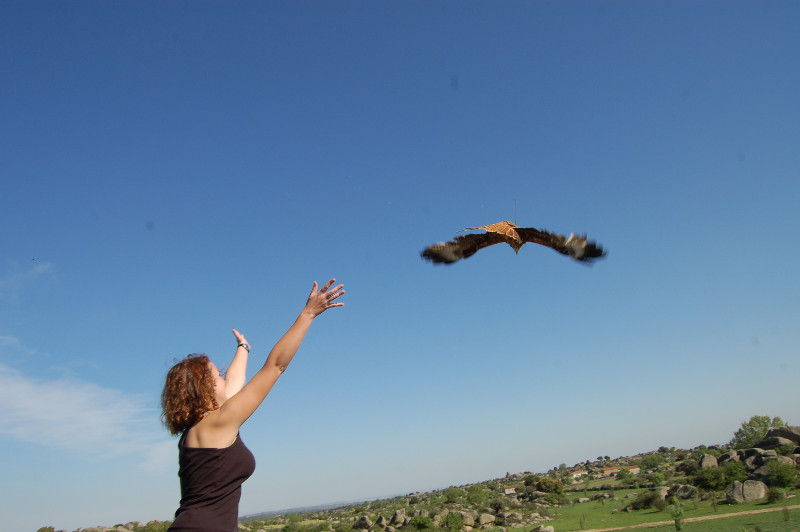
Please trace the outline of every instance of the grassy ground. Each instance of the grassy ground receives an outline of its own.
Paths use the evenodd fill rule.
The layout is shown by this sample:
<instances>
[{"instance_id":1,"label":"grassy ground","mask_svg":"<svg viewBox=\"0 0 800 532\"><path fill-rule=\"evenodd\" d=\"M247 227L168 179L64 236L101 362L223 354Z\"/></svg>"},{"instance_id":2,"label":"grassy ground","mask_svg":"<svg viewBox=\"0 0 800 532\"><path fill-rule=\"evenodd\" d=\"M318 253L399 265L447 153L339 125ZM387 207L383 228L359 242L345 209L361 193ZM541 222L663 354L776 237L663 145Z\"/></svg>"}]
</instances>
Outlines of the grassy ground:
<instances>
[{"instance_id":1,"label":"grassy ground","mask_svg":"<svg viewBox=\"0 0 800 532\"><path fill-rule=\"evenodd\" d=\"M782 511L751 515L739 515L733 514L729 517L713 520L683 523L682 532L800 532L800 510L789 510L789 521L786 521ZM675 532L675 524L670 524L632 530L632 532Z\"/></svg>"},{"instance_id":2,"label":"grassy ground","mask_svg":"<svg viewBox=\"0 0 800 532\"><path fill-rule=\"evenodd\" d=\"M617 501L601 500L564 506L557 509L558 516L553 523L559 532L564 532L632 526L661 521L674 521L670 510L643 510L628 512L611 513L615 508L626 505L631 499L622 499L626 493L637 492L641 490L618 490L614 494L621 499ZM742 526L746 530L754 530L756 525L764 532L768 530L800 532L800 509L788 511L789 521L785 521L784 512L780 511L772 513L733 517L717 520L690 522L684 524L683 531L707 531L716 530L730 532L737 532ZM728 514L732 515L751 510L774 509L779 510L796 501L790 500L770 504L755 502L736 505L717 503L716 512L709 501L686 501L682 507L684 520L692 518ZM675 530L674 524L649 529L647 530Z\"/></svg>"}]
</instances>

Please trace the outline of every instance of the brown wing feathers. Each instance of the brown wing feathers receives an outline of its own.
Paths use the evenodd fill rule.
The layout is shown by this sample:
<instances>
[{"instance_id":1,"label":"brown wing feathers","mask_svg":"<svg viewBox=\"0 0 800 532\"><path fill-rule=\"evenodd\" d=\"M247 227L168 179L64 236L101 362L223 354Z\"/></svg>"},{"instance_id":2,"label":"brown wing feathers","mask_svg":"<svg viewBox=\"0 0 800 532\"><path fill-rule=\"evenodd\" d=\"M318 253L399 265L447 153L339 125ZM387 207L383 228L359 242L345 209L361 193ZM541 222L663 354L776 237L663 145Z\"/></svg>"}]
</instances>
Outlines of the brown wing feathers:
<instances>
[{"instance_id":1,"label":"brown wing feathers","mask_svg":"<svg viewBox=\"0 0 800 532\"><path fill-rule=\"evenodd\" d=\"M464 230L484 229L487 233L470 234L457 237L452 241L433 244L421 252L421 256L426 260L436 263L451 264L461 259L469 257L481 249L502 242L507 242L517 253L524 243L530 242L549 247L560 253L582 262L590 262L605 255L603 248L592 241L588 241L585 235L578 235L572 234L568 237L543 230L532 228L520 228L508 221L503 221L491 225L468 228Z\"/></svg>"}]
</instances>

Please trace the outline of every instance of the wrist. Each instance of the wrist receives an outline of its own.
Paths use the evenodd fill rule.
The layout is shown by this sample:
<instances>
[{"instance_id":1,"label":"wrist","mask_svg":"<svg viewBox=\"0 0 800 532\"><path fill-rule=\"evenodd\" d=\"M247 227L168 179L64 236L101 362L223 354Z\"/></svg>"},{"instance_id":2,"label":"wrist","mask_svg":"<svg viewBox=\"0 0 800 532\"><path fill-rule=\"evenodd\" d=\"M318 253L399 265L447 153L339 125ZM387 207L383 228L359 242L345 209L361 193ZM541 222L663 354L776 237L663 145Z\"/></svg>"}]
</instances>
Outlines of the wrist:
<instances>
[{"instance_id":1,"label":"wrist","mask_svg":"<svg viewBox=\"0 0 800 532\"><path fill-rule=\"evenodd\" d=\"M303 309L303 311L301 311L300 316L302 318L308 319L309 321L313 321L317 314L316 314L312 311L308 309Z\"/></svg>"},{"instance_id":2,"label":"wrist","mask_svg":"<svg viewBox=\"0 0 800 532\"><path fill-rule=\"evenodd\" d=\"M239 343L237 347L238 348L243 348L249 353L251 348L249 344L245 342L243 343Z\"/></svg>"}]
</instances>

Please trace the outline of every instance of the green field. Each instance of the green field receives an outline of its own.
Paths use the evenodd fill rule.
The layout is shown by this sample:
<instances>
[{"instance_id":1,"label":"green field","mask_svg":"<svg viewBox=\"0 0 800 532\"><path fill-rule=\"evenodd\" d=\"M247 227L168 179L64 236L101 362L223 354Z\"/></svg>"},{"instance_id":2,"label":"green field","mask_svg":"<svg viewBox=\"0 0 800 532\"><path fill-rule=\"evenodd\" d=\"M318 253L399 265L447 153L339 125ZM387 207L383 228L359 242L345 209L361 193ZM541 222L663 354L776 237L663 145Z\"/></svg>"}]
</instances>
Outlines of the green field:
<instances>
[{"instance_id":1,"label":"green field","mask_svg":"<svg viewBox=\"0 0 800 532\"><path fill-rule=\"evenodd\" d=\"M684 522L682 531L723 531L736 532L740 530L755 531L757 526L760 531L785 531L800 532L800 509L782 510L785 506L791 506L794 501L789 500L770 504L759 502L732 505L717 502L716 513L710 501L684 501L682 509ZM650 509L612 514L612 510L626 504L626 499L622 499L626 493L637 492L641 490L619 490L614 493L620 500L601 500L584 503L577 503L557 508L553 524L558 532L566 532L632 526L658 522L669 521L670 525L652 526L646 530L675 531L674 520L671 509L660 511ZM778 511L759 514L735 516L743 511L773 509ZM728 515L732 516L704 521L686 522L690 518Z\"/></svg>"}]
</instances>

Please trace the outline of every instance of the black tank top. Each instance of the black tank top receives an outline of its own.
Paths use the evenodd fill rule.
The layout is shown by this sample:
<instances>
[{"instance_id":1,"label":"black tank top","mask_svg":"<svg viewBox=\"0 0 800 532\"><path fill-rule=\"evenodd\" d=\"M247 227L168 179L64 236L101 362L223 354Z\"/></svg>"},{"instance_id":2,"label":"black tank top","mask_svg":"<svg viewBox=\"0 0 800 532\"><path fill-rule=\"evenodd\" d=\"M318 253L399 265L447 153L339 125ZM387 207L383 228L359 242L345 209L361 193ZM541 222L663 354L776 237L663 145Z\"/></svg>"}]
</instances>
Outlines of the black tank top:
<instances>
[{"instance_id":1,"label":"black tank top","mask_svg":"<svg viewBox=\"0 0 800 532\"><path fill-rule=\"evenodd\" d=\"M234 443L226 448L194 448L185 446L185 439L188 431L184 431L178 444L179 452L179 473L181 489L181 502L169 531L222 532L238 532L238 506L241 494L241 485L255 470L255 459L238 435Z\"/></svg>"}]
</instances>

